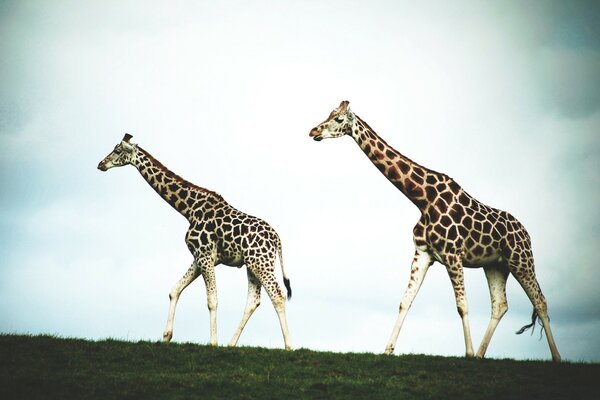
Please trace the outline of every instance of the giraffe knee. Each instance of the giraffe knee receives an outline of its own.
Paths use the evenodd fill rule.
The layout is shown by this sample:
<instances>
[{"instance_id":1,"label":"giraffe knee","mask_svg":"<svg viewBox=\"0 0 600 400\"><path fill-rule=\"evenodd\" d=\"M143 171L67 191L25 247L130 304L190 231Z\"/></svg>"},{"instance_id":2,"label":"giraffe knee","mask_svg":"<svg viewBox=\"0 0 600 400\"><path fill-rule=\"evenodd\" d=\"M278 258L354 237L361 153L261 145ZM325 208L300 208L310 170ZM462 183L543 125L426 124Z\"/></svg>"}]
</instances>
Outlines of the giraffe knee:
<instances>
[{"instance_id":1,"label":"giraffe knee","mask_svg":"<svg viewBox=\"0 0 600 400\"><path fill-rule=\"evenodd\" d=\"M506 301L502 302L493 303L492 306L492 317L496 319L498 319L502 318L507 311L508 309L508 305Z\"/></svg>"},{"instance_id":2,"label":"giraffe knee","mask_svg":"<svg viewBox=\"0 0 600 400\"><path fill-rule=\"evenodd\" d=\"M283 311L285 308L285 298L281 295L279 296L274 296L276 297L272 299L272 301L274 308L278 311Z\"/></svg>"},{"instance_id":3,"label":"giraffe knee","mask_svg":"<svg viewBox=\"0 0 600 400\"><path fill-rule=\"evenodd\" d=\"M213 311L217 309L217 306L218 304L216 299L212 297L209 297L207 301L207 304L209 311Z\"/></svg>"},{"instance_id":4,"label":"giraffe knee","mask_svg":"<svg viewBox=\"0 0 600 400\"><path fill-rule=\"evenodd\" d=\"M457 311L460 317L463 318L467 315L468 315L468 307L466 303L467 302L460 301L462 302L457 302Z\"/></svg>"},{"instance_id":5,"label":"giraffe knee","mask_svg":"<svg viewBox=\"0 0 600 400\"><path fill-rule=\"evenodd\" d=\"M535 305L535 309L539 317L543 319L548 317L548 312L547 305L545 301L543 301Z\"/></svg>"},{"instance_id":6,"label":"giraffe knee","mask_svg":"<svg viewBox=\"0 0 600 400\"><path fill-rule=\"evenodd\" d=\"M539 317L545 318L548 314L548 311L547 302L545 298L539 289L538 290L534 295L530 295L530 299L535 311Z\"/></svg>"},{"instance_id":7,"label":"giraffe knee","mask_svg":"<svg viewBox=\"0 0 600 400\"><path fill-rule=\"evenodd\" d=\"M247 310L248 311L251 313L255 311L260 305L260 300L256 301L255 301L248 303Z\"/></svg>"}]
</instances>

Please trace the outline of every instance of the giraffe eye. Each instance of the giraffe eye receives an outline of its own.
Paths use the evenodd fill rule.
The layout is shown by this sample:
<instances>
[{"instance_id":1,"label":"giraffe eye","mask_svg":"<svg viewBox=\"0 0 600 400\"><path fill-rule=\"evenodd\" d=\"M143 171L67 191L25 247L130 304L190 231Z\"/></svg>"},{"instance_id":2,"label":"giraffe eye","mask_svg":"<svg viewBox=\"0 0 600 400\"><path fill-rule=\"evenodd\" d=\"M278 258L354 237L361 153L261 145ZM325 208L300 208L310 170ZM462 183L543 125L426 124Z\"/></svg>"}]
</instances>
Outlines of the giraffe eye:
<instances>
[{"instance_id":1,"label":"giraffe eye","mask_svg":"<svg viewBox=\"0 0 600 400\"><path fill-rule=\"evenodd\" d=\"M336 117L335 120L336 122L341 124L344 120L342 117Z\"/></svg>"},{"instance_id":2,"label":"giraffe eye","mask_svg":"<svg viewBox=\"0 0 600 400\"><path fill-rule=\"evenodd\" d=\"M115 151L116 154L120 154L122 151L123 150L119 147L120 148L116 148Z\"/></svg>"}]
</instances>

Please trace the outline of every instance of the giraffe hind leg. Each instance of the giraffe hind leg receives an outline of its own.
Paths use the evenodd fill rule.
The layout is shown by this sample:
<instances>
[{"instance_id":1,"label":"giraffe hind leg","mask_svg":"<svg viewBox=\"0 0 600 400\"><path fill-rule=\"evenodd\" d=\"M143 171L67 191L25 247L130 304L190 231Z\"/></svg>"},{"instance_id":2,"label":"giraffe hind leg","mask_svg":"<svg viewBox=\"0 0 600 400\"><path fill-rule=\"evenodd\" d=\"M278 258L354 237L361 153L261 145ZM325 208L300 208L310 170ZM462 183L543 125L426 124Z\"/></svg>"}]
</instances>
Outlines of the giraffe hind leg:
<instances>
[{"instance_id":1,"label":"giraffe hind leg","mask_svg":"<svg viewBox=\"0 0 600 400\"><path fill-rule=\"evenodd\" d=\"M285 309L285 304L286 300L280 287L276 280L274 272L275 259L274 257L269 259L259 260L248 263L248 267L260 282L269 296L277 314L280 324L286 350L291 350L292 348L286 316Z\"/></svg>"},{"instance_id":2,"label":"giraffe hind leg","mask_svg":"<svg viewBox=\"0 0 600 400\"><path fill-rule=\"evenodd\" d=\"M547 310L547 303L535 275L533 263L533 259L530 252L526 252L527 257L519 258L513 257L509 262L510 271L515 277L528 296L534 307L534 313L532 317L532 324L524 326L521 330L525 331L527 327L535 324L536 315L540 319L547 338L553 361L559 362L562 359L558 350L550 327L550 323Z\"/></svg>"}]
</instances>

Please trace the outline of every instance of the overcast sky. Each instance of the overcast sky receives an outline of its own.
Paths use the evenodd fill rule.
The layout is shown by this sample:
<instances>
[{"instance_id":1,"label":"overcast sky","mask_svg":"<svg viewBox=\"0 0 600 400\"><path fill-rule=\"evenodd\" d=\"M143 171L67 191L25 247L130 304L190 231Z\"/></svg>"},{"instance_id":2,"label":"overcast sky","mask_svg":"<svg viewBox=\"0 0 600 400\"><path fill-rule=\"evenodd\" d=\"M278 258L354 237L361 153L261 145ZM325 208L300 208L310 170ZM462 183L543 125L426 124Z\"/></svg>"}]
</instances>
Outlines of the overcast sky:
<instances>
[{"instance_id":1,"label":"overcast sky","mask_svg":"<svg viewBox=\"0 0 600 400\"><path fill-rule=\"evenodd\" d=\"M126 133L170 169L198 185L217 191L236 208L267 220L282 236L285 264L295 295L286 308L293 346L320 350L383 352L397 316L399 302L407 284L413 252L412 228L420 216L415 206L383 178L350 137L316 143L307 134L343 100L394 148L421 164L450 175L481 202L510 212L523 222L532 237L538 280L548 301L553 333L564 360L600 360L600 277L596 255L600 242L600 11L593 1L412 2L408 1L248 1L147 2L143 1L3 1L0 9L0 332L103 338L161 340L168 309L168 292L193 260L183 241L188 222L157 196L131 166L100 173L95 166ZM433 265L400 333L396 353L464 355L462 328L444 266ZM547 342L537 334L517 336L513 333L529 321L532 307L523 291L512 277L508 284L509 311L499 325L486 354L490 357L551 359ZM245 271L223 266L217 268L219 343L227 344L242 315L247 287ZM210 335L204 284L200 278L182 294L175 319L174 340L207 343ZM465 271L474 347L478 347L490 317L489 293L482 269ZM240 345L284 347L275 312L263 292L263 302L242 333Z\"/></svg>"}]
</instances>

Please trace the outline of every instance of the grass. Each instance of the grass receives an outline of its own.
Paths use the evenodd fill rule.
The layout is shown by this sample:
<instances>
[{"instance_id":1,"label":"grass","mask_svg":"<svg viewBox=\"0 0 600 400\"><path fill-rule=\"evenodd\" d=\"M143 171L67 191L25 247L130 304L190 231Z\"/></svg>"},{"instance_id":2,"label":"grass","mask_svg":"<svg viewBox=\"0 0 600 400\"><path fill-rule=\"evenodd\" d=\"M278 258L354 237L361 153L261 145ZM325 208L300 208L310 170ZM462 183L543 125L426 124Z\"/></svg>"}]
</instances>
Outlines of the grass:
<instances>
[{"instance_id":1,"label":"grass","mask_svg":"<svg viewBox=\"0 0 600 400\"><path fill-rule=\"evenodd\" d=\"M237 348L213 347L191 344L140 342L136 343L112 340L94 341L38 336L0 335L0 399L305 399L566 399L600 399L600 364L558 363L535 361L483 360L415 355L390 356L371 354L317 352L303 349L291 352L260 348L243 347Z\"/></svg>"}]
</instances>

